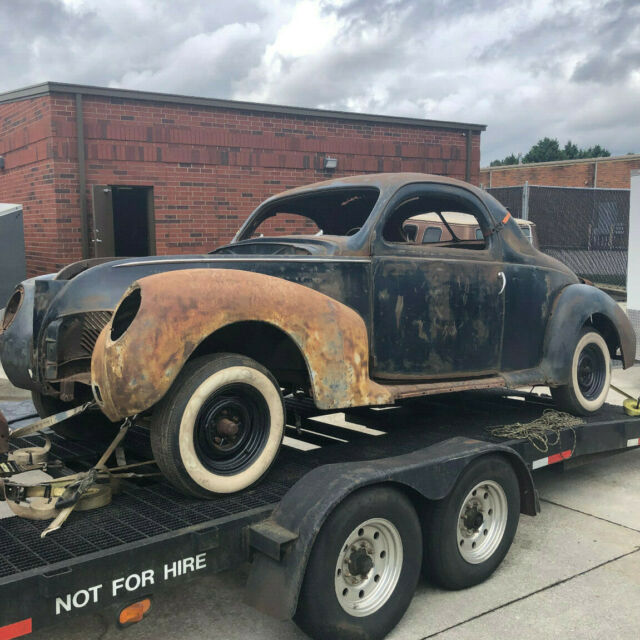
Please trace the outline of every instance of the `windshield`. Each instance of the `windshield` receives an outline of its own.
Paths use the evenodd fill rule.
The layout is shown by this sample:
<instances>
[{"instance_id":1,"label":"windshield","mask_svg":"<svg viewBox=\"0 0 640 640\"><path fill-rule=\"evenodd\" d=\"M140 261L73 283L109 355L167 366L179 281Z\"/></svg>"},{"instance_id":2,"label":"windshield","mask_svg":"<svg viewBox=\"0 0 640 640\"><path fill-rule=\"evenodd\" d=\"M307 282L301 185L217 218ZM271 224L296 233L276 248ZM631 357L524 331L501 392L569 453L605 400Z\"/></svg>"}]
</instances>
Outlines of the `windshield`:
<instances>
[{"instance_id":1,"label":"windshield","mask_svg":"<svg viewBox=\"0 0 640 640\"><path fill-rule=\"evenodd\" d=\"M358 232L369 216L379 196L379 191L374 188L347 188L324 190L278 200L258 209L249 219L236 238L237 241L258 237L277 237L303 235L326 235L349 236Z\"/></svg>"}]
</instances>

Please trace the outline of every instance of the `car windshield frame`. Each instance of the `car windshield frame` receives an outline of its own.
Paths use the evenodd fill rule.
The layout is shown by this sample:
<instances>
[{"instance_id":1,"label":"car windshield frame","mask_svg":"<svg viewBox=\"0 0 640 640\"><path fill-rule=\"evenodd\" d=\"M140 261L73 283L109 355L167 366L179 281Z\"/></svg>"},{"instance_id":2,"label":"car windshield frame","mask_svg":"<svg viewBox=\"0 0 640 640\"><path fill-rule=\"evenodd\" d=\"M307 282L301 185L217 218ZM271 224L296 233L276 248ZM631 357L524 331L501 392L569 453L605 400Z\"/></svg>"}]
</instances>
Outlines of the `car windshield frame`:
<instances>
[{"instance_id":1,"label":"car windshield frame","mask_svg":"<svg viewBox=\"0 0 640 640\"><path fill-rule=\"evenodd\" d=\"M314 222L323 235L341 236L346 237L354 236L362 230L375 212L381 193L378 187L368 186L347 186L311 191L266 201L254 211L239 229L232 243L250 240L263 222L278 214L288 214L301 216ZM269 239L299 237L304 237L305 234L285 234L268 236ZM340 209L337 207L359 207L360 208ZM338 214L343 214L343 219L337 220ZM344 219L345 212L349 212L349 217ZM357 228L355 233L346 233Z\"/></svg>"}]
</instances>

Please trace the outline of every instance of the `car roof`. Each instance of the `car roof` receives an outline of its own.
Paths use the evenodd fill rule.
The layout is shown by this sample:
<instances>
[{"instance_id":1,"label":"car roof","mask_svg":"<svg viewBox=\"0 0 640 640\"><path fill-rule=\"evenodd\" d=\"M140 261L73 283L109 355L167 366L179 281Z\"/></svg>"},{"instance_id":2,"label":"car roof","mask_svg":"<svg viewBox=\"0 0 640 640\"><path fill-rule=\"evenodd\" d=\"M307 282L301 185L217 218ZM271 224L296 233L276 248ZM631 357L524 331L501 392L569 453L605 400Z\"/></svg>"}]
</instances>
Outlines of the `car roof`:
<instances>
[{"instance_id":1,"label":"car roof","mask_svg":"<svg viewBox=\"0 0 640 640\"><path fill-rule=\"evenodd\" d=\"M293 188L274 195L269 200L298 195L317 190L337 188L359 188L373 187L382 191L395 190L405 185L423 182L428 183L448 184L462 187L473 192L482 197L485 192L467 182L445 176L430 174L401 172L403 173L385 173L345 176Z\"/></svg>"}]
</instances>

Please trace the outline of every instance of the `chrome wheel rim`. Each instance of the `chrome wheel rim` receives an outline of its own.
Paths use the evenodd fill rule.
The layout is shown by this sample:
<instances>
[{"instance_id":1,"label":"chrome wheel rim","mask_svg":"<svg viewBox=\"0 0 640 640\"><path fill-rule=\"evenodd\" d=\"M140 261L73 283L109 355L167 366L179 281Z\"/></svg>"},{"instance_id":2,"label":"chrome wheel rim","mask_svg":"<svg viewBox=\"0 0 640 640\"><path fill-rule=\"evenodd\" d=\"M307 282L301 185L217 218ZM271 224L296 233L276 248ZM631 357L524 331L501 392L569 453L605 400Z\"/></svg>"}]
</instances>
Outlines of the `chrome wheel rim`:
<instances>
[{"instance_id":1,"label":"chrome wheel rim","mask_svg":"<svg viewBox=\"0 0 640 640\"><path fill-rule=\"evenodd\" d=\"M503 538L506 527L508 515L508 508L506 494L499 484L490 480L479 483L470 491L464 500L458 516L457 527L457 543L458 549L463 559L472 564L478 564L486 561L493 555Z\"/></svg>"},{"instance_id":2,"label":"chrome wheel rim","mask_svg":"<svg viewBox=\"0 0 640 640\"><path fill-rule=\"evenodd\" d=\"M396 526L384 518L374 518L364 522L354 529L342 545L334 572L336 596L341 607L351 616L362 617L370 615L379 609L389 600L395 589L401 573L403 561L403 547L401 538Z\"/></svg>"}]
</instances>

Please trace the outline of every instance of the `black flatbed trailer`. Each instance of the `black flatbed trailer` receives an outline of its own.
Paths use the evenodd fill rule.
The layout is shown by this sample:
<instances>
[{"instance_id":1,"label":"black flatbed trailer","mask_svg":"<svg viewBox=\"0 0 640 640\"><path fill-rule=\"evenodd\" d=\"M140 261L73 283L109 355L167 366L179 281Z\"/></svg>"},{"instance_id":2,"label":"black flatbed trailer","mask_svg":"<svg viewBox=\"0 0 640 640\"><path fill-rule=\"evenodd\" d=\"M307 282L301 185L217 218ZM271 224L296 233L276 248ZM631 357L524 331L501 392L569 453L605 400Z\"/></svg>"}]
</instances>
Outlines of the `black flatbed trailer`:
<instances>
[{"instance_id":1,"label":"black flatbed trailer","mask_svg":"<svg viewBox=\"0 0 640 640\"><path fill-rule=\"evenodd\" d=\"M0 640L11 639L92 611L115 617L123 607L166 588L252 560L257 568L250 576L247 594L249 602L281 618L292 615L310 550L287 553L292 544L310 547L323 521L352 487L391 482L417 486L423 478L446 494L469 461L490 453L509 454L516 465L523 463L530 469L600 454L622 451L640 445L640 418L626 417L621 407L609 405L579 425L562 428L557 439L551 438L548 451L541 451L526 439L502 440L489 436L488 427L533 421L554 405L549 397L513 392L471 392L425 398L386 409L356 409L347 411L346 418L352 428L328 424L311 404L296 400L288 401L288 436L294 438L298 448L285 445L265 480L252 489L208 501L181 495L161 477L123 482L122 491L109 506L72 515L62 528L43 539L39 536L48 523L13 517L0 519ZM50 435L52 456L63 461L63 472L84 470L94 464L104 449ZM127 463L151 458L147 431L136 427L125 439ZM9 421L34 412L27 403L0 403ZM527 497L523 492L522 511L533 514L538 501L535 492ZM17 447L42 445L43 437L37 434L12 443ZM30 422L33 418L12 423L12 428ZM280 575L279 564L291 565ZM330 482L338 475L343 485Z\"/></svg>"}]
</instances>

